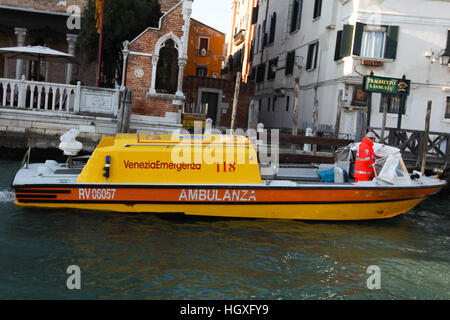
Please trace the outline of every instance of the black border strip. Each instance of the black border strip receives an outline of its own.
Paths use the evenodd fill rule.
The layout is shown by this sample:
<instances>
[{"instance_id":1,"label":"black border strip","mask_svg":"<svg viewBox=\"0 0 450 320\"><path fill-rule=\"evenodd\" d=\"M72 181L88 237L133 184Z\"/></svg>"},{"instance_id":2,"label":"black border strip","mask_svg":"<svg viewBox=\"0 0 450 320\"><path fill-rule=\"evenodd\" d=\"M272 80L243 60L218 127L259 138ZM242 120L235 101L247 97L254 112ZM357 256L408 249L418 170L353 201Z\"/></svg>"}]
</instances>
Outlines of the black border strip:
<instances>
[{"instance_id":1,"label":"black border strip","mask_svg":"<svg viewBox=\"0 0 450 320\"><path fill-rule=\"evenodd\" d=\"M15 190L16 194L23 194L21 193L30 194L71 194L71 190L31 190L21 189L17 189Z\"/></svg>"},{"instance_id":2,"label":"black border strip","mask_svg":"<svg viewBox=\"0 0 450 320\"><path fill-rule=\"evenodd\" d=\"M19 201L25 198L27 199L31 198L44 199L57 199L57 195L38 195L29 194L25 195L16 195L17 200L19 200Z\"/></svg>"}]
</instances>

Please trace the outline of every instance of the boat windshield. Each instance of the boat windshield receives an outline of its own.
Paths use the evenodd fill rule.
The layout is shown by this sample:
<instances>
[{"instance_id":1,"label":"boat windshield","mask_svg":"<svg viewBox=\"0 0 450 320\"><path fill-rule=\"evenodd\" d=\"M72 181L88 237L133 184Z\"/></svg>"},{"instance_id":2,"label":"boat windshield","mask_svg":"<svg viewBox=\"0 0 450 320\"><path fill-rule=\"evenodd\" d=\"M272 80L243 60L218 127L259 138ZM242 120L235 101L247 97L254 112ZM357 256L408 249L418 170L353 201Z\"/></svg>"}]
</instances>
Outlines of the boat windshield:
<instances>
[{"instance_id":1,"label":"boat windshield","mask_svg":"<svg viewBox=\"0 0 450 320\"><path fill-rule=\"evenodd\" d=\"M377 166L375 166L375 169L378 179L389 184L406 183L410 182L410 177L406 167L400 153L392 154L388 155L386 159L382 159L384 163L380 171L377 170Z\"/></svg>"}]
</instances>

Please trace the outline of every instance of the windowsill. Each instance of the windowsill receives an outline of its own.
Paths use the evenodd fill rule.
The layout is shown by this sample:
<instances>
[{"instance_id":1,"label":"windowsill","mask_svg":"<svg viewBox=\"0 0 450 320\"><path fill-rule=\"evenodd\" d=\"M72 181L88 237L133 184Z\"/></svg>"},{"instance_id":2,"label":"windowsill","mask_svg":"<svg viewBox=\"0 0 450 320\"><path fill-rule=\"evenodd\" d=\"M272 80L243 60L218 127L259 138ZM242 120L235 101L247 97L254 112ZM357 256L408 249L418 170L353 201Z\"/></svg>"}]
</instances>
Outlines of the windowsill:
<instances>
[{"instance_id":1,"label":"windowsill","mask_svg":"<svg viewBox=\"0 0 450 320\"><path fill-rule=\"evenodd\" d=\"M338 64L341 64L345 62L344 60L350 58L356 61L368 60L377 61L385 63L391 63L395 62L395 59L379 58L374 58L362 57L354 55L350 55L352 56L343 57L338 60L333 61Z\"/></svg>"},{"instance_id":2,"label":"windowsill","mask_svg":"<svg viewBox=\"0 0 450 320\"><path fill-rule=\"evenodd\" d=\"M441 121L445 123L450 124L450 118L443 118Z\"/></svg>"},{"instance_id":3,"label":"windowsill","mask_svg":"<svg viewBox=\"0 0 450 320\"><path fill-rule=\"evenodd\" d=\"M398 119L398 113L387 113L387 118L394 119ZM408 120L409 118L409 114L402 114L402 119L404 119ZM379 114L382 119L383 116L383 112L379 112L378 114Z\"/></svg>"},{"instance_id":4,"label":"windowsill","mask_svg":"<svg viewBox=\"0 0 450 320\"><path fill-rule=\"evenodd\" d=\"M312 22L316 22L316 21L320 20L321 16L317 16L319 17L313 18Z\"/></svg>"},{"instance_id":5,"label":"windowsill","mask_svg":"<svg viewBox=\"0 0 450 320\"><path fill-rule=\"evenodd\" d=\"M315 71L316 69L317 68L314 68L310 69L306 69L307 72Z\"/></svg>"},{"instance_id":6,"label":"windowsill","mask_svg":"<svg viewBox=\"0 0 450 320\"><path fill-rule=\"evenodd\" d=\"M381 58L365 57L358 56L354 55L350 56L355 60L369 60L382 62L391 63L395 61L394 59ZM342 60L341 58L340 60Z\"/></svg>"},{"instance_id":7,"label":"windowsill","mask_svg":"<svg viewBox=\"0 0 450 320\"><path fill-rule=\"evenodd\" d=\"M268 44L263 48L266 48L270 47L274 45L274 42Z\"/></svg>"},{"instance_id":8,"label":"windowsill","mask_svg":"<svg viewBox=\"0 0 450 320\"><path fill-rule=\"evenodd\" d=\"M168 100L185 100L185 96L183 95L172 94L153 92L147 92L146 95L146 97L151 98L156 98Z\"/></svg>"}]
</instances>

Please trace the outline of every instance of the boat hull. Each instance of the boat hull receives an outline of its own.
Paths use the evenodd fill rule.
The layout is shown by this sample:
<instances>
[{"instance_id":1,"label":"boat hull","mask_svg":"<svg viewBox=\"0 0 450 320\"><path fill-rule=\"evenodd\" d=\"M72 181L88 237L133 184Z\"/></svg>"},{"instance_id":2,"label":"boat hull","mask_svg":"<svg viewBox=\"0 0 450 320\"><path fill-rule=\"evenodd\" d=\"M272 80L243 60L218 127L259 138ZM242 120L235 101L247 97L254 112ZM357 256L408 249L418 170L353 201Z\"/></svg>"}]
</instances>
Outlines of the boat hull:
<instances>
[{"instance_id":1,"label":"boat hull","mask_svg":"<svg viewBox=\"0 0 450 320\"><path fill-rule=\"evenodd\" d=\"M315 220L363 220L391 218L407 212L429 196L438 192L443 186L429 187L372 187L364 188L355 186L329 187L319 187L315 186L303 187L231 186L179 186L107 185L77 185L67 186L47 185L35 186L15 186L17 204L27 207L67 208L103 211L124 212L182 213L190 215L228 217Z\"/></svg>"}]
</instances>

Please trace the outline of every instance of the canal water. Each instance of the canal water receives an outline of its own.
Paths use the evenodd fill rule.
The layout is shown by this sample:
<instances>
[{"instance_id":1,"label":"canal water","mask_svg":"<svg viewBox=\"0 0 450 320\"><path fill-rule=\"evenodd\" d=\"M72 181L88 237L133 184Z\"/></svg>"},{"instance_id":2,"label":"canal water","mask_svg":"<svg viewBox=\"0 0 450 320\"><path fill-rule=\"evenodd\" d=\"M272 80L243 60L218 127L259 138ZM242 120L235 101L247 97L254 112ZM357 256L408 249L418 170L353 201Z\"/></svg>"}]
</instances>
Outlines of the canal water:
<instances>
[{"instance_id":1,"label":"canal water","mask_svg":"<svg viewBox=\"0 0 450 320\"><path fill-rule=\"evenodd\" d=\"M68 210L21 209L15 205L10 184L20 163L0 159L0 299L199 299L256 299L260 300L341 299L450 299L450 202L448 198L433 197L405 215L389 220L365 222L311 222L286 220L201 218L178 215L93 213ZM68 267L73 265L80 267L80 290L68 290L67 281L72 274L67 272ZM379 272L367 273L378 268Z\"/></svg>"}]
</instances>

